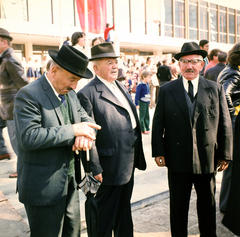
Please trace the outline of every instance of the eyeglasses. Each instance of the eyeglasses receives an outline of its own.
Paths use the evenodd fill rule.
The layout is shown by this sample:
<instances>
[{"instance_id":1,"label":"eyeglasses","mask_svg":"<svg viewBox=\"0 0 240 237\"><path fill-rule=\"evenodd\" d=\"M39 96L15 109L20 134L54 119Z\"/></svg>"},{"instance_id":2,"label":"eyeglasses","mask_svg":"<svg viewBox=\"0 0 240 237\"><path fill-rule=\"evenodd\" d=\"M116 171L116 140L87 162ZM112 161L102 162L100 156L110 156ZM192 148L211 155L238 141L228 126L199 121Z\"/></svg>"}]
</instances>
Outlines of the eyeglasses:
<instances>
[{"instance_id":1,"label":"eyeglasses","mask_svg":"<svg viewBox=\"0 0 240 237\"><path fill-rule=\"evenodd\" d=\"M185 59L181 59L179 60L182 64L182 65L186 66L188 63L192 63L190 64L194 66L195 64L196 66L198 62L202 62L204 60L198 59L190 59L192 60Z\"/></svg>"}]
</instances>

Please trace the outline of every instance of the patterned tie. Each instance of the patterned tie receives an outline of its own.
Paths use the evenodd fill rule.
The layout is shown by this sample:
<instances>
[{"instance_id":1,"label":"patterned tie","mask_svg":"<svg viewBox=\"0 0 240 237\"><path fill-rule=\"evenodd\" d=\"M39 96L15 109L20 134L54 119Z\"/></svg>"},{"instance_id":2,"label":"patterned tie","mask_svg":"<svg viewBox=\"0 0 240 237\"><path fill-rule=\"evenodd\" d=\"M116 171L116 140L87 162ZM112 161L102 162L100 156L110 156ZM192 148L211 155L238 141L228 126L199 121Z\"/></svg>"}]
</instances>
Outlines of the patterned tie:
<instances>
[{"instance_id":1,"label":"patterned tie","mask_svg":"<svg viewBox=\"0 0 240 237\"><path fill-rule=\"evenodd\" d=\"M193 90L193 85L191 81L188 81L189 86L188 89L188 94L191 101L192 103L194 101Z\"/></svg>"},{"instance_id":2,"label":"patterned tie","mask_svg":"<svg viewBox=\"0 0 240 237\"><path fill-rule=\"evenodd\" d=\"M61 102L64 106L65 108L66 106L66 100L64 95L60 95L60 93L58 96L61 100Z\"/></svg>"}]
</instances>

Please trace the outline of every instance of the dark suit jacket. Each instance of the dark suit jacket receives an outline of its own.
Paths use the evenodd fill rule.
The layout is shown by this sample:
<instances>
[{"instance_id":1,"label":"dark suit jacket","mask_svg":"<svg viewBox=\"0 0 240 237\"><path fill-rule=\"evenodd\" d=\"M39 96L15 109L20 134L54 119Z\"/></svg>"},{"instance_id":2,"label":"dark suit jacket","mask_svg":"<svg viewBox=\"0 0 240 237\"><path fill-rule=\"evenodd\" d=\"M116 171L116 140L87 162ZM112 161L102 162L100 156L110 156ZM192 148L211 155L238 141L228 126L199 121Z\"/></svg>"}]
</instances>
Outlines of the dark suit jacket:
<instances>
[{"instance_id":1,"label":"dark suit jacket","mask_svg":"<svg viewBox=\"0 0 240 237\"><path fill-rule=\"evenodd\" d=\"M44 75L37 80L22 88L17 94L15 104L14 117L18 142L18 156L17 171L18 173L17 186L19 194L19 201L29 205L38 206L52 205L56 204L62 195L67 178L70 158L70 151L75 139L72 124L64 125L64 120L61 112L59 100L54 93L50 85L47 81ZM80 105L75 92L71 91L68 95L72 110L74 123L78 123L85 121L94 122L86 113Z\"/></svg>"},{"instance_id":2,"label":"dark suit jacket","mask_svg":"<svg viewBox=\"0 0 240 237\"><path fill-rule=\"evenodd\" d=\"M103 184L108 185L122 185L128 183L128 182L132 176L134 167L136 167L143 170L146 169L146 164L143 151L140 126L135 106L126 88L116 80L117 85L126 97L134 113L137 123L137 128L138 138L134 147L134 130L133 130L129 114L118 99L113 94L107 87L106 85L99 80L97 76L81 90L77 93L81 104L87 112L95 121L95 122L101 126L101 130L98 131L96 139L96 145L90 151L91 169L94 175L101 173L103 173Z\"/></svg>"},{"instance_id":3,"label":"dark suit jacket","mask_svg":"<svg viewBox=\"0 0 240 237\"><path fill-rule=\"evenodd\" d=\"M222 223L230 230L236 235L239 236L240 234L240 227L239 223L240 215L240 201L239 203L240 197L240 166L240 145L239 147L240 141L240 112L236 118L235 127L234 147L233 158L232 174L231 181L231 185L226 209L224 217Z\"/></svg>"},{"instance_id":4,"label":"dark suit jacket","mask_svg":"<svg viewBox=\"0 0 240 237\"><path fill-rule=\"evenodd\" d=\"M232 160L232 133L231 122L223 87L217 83L207 80L202 77L199 78L199 84L193 121L191 121L186 100L186 94L181 77L174 81L164 84L160 89L157 106L154 115L152 131L152 157L165 156L166 164L169 169L174 172L183 172L198 174L206 174L215 172L217 160L221 159L228 160Z\"/></svg>"},{"instance_id":5,"label":"dark suit jacket","mask_svg":"<svg viewBox=\"0 0 240 237\"><path fill-rule=\"evenodd\" d=\"M157 72L157 78L161 81L159 82L163 82L170 81L172 77L172 73L171 72L170 67L169 67L166 65L161 65L163 66L159 66Z\"/></svg>"},{"instance_id":6,"label":"dark suit jacket","mask_svg":"<svg viewBox=\"0 0 240 237\"><path fill-rule=\"evenodd\" d=\"M205 72L204 77L204 78L217 82L217 80L219 73L227 66L223 63L218 63L217 65L211 68L210 68Z\"/></svg>"}]
</instances>

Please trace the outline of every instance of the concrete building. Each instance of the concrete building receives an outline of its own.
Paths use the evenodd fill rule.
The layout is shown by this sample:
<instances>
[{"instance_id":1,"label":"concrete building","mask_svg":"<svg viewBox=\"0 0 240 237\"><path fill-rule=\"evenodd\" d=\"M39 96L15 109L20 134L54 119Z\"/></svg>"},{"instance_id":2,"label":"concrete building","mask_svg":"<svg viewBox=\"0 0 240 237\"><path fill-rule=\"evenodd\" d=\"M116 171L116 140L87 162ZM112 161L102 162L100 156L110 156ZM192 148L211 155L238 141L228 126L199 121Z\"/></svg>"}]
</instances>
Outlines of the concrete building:
<instances>
[{"instance_id":1,"label":"concrete building","mask_svg":"<svg viewBox=\"0 0 240 237\"><path fill-rule=\"evenodd\" d=\"M131 59L135 61L150 55L161 58L162 55L173 55L179 51L183 43L187 41L198 41L202 39L208 39L210 42L210 49L217 48L227 51L231 48L233 44L240 41L240 2L235 0L125 0L106 0L106 21L111 25L115 24L115 30L111 32L115 34L116 45L120 45L120 52L125 53L125 59ZM22 57L36 59L41 62L48 49L58 49L67 36L71 36L76 31L82 31L79 19L79 15L77 3L82 4L86 2L96 3L104 0L5 0L1 0L0 23L0 27L6 28L10 32L13 39L13 47L20 58ZM86 33L89 41L100 34Z\"/></svg>"}]
</instances>

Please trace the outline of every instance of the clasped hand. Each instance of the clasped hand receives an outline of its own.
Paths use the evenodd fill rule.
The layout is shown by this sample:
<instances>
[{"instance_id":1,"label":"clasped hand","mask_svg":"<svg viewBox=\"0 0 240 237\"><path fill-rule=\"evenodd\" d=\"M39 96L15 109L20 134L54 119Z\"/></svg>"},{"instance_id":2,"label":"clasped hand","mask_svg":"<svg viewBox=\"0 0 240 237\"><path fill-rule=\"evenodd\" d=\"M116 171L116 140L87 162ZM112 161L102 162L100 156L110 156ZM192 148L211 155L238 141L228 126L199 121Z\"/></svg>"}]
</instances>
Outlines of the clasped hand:
<instances>
[{"instance_id":1,"label":"clasped hand","mask_svg":"<svg viewBox=\"0 0 240 237\"><path fill-rule=\"evenodd\" d=\"M84 122L72 125L73 127L75 137L75 142L72 148L73 151L78 150L84 150L91 149L93 140L97 139L96 138L94 128L98 130L102 129L101 128L99 125L87 122Z\"/></svg>"}]
</instances>

